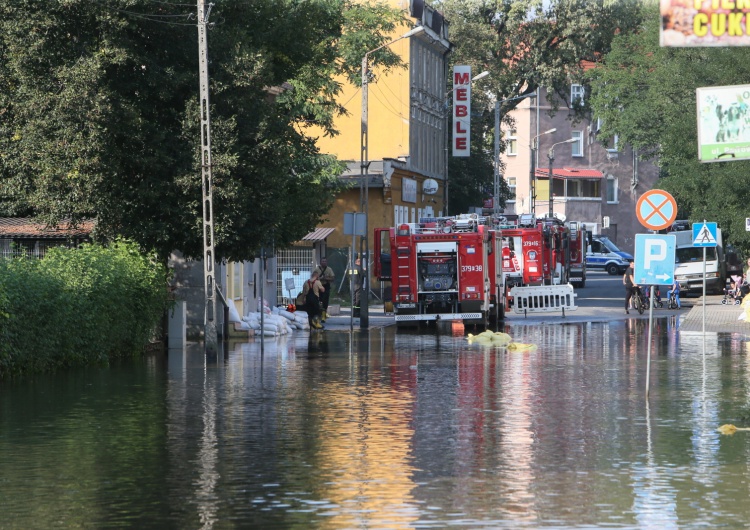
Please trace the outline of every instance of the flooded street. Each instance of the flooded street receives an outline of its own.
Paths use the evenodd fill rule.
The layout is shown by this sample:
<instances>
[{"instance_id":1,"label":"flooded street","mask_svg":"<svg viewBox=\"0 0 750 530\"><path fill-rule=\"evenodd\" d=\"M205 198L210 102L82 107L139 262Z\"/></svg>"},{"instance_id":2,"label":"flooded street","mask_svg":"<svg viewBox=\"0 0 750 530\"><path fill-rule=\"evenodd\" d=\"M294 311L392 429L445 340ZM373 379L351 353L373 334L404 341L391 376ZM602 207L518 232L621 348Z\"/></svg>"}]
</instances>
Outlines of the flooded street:
<instances>
[{"instance_id":1,"label":"flooded street","mask_svg":"<svg viewBox=\"0 0 750 530\"><path fill-rule=\"evenodd\" d=\"M744 336L708 333L704 357L702 333L679 332L673 318L656 319L649 401L645 399L647 320L506 327L516 341L537 344L536 352L514 352L473 344L447 330L403 331L394 326L370 331L369 336L339 332L307 333L268 342L261 357L259 343L231 343L225 356L207 361L199 345L158 358L1 384L0 398L0 528L105 527L210 528L474 528L601 527L643 528L742 527L750 520L750 433L721 436L716 430L721 424L750 425L750 344Z\"/></svg>"}]
</instances>

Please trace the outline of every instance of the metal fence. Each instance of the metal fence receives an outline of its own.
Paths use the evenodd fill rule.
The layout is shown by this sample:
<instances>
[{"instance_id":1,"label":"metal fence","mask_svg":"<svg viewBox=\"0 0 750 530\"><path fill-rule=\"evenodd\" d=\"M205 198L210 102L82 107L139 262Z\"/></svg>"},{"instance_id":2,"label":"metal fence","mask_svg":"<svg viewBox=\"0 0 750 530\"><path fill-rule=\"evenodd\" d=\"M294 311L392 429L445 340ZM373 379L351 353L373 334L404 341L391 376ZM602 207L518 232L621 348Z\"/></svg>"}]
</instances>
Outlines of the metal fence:
<instances>
[{"instance_id":1,"label":"metal fence","mask_svg":"<svg viewBox=\"0 0 750 530\"><path fill-rule=\"evenodd\" d=\"M302 289L304 282L309 278L314 266L314 260L313 249L310 247L292 247L292 248L281 250L276 252L277 266L277 303L285 305L291 303ZM287 279L291 279L294 286L291 290L287 289Z\"/></svg>"},{"instance_id":2,"label":"metal fence","mask_svg":"<svg viewBox=\"0 0 750 530\"><path fill-rule=\"evenodd\" d=\"M305 281L309 278L315 265L313 248L293 247L289 249L278 251L276 255L277 261L277 303L286 305L294 301L297 295L301 291ZM349 288L346 273L348 267L349 253L349 248L330 248L326 249L328 264L333 270L335 275L335 285L332 290L332 296L349 297ZM290 290L287 285L295 286ZM290 280L289 285L286 280Z\"/></svg>"},{"instance_id":3,"label":"metal fence","mask_svg":"<svg viewBox=\"0 0 750 530\"><path fill-rule=\"evenodd\" d=\"M43 258L49 248L55 247L64 244L58 241L42 241L38 240L25 242L21 242L9 240L0 240L0 258L7 259L22 257L29 258Z\"/></svg>"}]
</instances>

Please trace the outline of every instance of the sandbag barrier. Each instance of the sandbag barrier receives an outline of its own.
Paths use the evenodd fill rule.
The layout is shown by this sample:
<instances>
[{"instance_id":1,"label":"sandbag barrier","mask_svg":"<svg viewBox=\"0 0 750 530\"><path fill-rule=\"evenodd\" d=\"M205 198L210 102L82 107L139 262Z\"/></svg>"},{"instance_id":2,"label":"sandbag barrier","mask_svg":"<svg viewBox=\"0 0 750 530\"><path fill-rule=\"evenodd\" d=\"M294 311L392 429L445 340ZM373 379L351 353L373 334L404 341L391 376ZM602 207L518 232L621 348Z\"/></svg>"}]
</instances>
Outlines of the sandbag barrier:
<instances>
[{"instance_id":1,"label":"sandbag barrier","mask_svg":"<svg viewBox=\"0 0 750 530\"><path fill-rule=\"evenodd\" d=\"M562 315L565 316L565 309L570 311L577 310L575 299L577 296L571 284L563 285L513 287L509 293L513 299L513 307L514 313L522 314L526 315L529 312L553 312L562 311Z\"/></svg>"}]
</instances>

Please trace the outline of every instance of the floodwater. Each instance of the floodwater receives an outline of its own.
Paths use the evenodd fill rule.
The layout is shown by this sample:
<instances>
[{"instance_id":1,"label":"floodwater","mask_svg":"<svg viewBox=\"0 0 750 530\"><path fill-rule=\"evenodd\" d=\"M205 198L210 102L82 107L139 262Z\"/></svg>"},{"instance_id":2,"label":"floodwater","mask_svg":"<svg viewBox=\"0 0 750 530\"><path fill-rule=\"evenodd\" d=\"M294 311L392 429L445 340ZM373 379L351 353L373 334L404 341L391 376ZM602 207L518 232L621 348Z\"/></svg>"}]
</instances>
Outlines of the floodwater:
<instances>
[{"instance_id":1,"label":"floodwater","mask_svg":"<svg viewBox=\"0 0 750 530\"><path fill-rule=\"evenodd\" d=\"M392 326L366 335L326 332L267 342L262 357L258 343L230 344L225 355L207 361L199 346L133 362L1 384L0 389L0 528L94 528L117 527L172 528L346 529L602 527L649 528L746 527L750 518L750 431L721 436L716 430L721 424L750 425L750 344L744 336L707 334L696 334L680 333L670 319L657 320L650 376L650 398L645 398L647 320L507 327L517 341L537 344L537 351L520 353L474 345L446 330L401 331Z\"/></svg>"}]
</instances>

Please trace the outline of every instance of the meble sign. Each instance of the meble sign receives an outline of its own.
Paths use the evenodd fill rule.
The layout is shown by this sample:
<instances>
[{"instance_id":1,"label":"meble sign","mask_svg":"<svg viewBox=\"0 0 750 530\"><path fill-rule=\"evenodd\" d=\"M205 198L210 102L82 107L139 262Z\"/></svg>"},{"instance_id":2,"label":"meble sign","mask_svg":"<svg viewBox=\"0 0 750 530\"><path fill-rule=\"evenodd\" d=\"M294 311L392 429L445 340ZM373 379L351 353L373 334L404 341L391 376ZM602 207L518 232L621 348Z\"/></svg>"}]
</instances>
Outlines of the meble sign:
<instances>
[{"instance_id":1,"label":"meble sign","mask_svg":"<svg viewBox=\"0 0 750 530\"><path fill-rule=\"evenodd\" d=\"M454 157L466 157L470 156L470 123L471 101L471 67L466 65L455 65L453 72L453 116L452 153Z\"/></svg>"}]
</instances>

